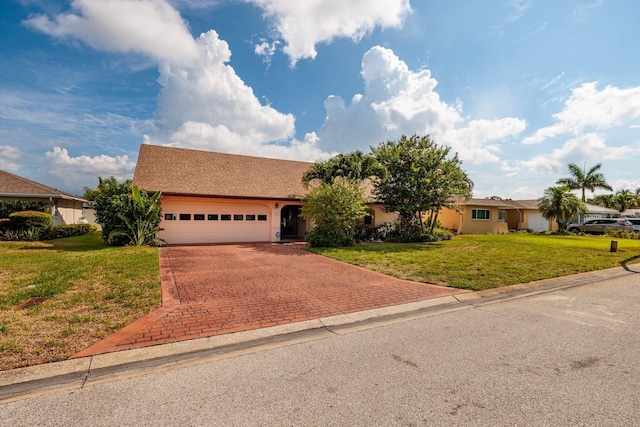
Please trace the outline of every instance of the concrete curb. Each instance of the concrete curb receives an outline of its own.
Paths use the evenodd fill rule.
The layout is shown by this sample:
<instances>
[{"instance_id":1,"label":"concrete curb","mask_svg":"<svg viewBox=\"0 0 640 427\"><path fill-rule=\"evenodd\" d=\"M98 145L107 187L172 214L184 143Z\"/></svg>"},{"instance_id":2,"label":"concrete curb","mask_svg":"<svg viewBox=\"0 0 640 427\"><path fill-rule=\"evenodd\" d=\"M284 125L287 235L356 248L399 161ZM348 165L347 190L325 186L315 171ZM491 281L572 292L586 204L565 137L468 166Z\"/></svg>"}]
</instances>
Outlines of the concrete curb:
<instances>
[{"instance_id":1,"label":"concrete curb","mask_svg":"<svg viewBox=\"0 0 640 427\"><path fill-rule=\"evenodd\" d=\"M0 403L42 393L65 389L78 389L90 384L117 378L139 375L156 370L173 368L270 348L401 322L417 318L476 307L602 281L633 274L640 273L640 264L632 270L627 267L620 267L476 292L459 294L400 305L358 312L230 334L84 357L0 372Z\"/></svg>"}]
</instances>

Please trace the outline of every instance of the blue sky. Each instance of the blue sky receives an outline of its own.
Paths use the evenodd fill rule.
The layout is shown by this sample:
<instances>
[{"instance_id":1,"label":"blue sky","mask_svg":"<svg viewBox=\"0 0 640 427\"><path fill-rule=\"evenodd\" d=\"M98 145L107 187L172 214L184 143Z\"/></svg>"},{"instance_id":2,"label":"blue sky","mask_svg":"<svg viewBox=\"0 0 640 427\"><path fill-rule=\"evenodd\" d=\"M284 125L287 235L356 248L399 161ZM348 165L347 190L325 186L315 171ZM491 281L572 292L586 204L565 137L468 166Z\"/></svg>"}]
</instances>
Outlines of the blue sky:
<instances>
[{"instance_id":1,"label":"blue sky","mask_svg":"<svg viewBox=\"0 0 640 427\"><path fill-rule=\"evenodd\" d=\"M560 177L567 176L567 163L591 166L601 161L603 173L615 190L640 188L640 57L636 54L640 31L640 3L632 0L490 0L486 1L370 0L305 0L4 0L0 6L0 168L75 194L97 185L97 177L132 178L140 143L146 143L306 161L323 160L336 153L362 150L405 134L430 134L438 144L450 146L475 184L474 197L537 198Z\"/></svg>"}]
</instances>

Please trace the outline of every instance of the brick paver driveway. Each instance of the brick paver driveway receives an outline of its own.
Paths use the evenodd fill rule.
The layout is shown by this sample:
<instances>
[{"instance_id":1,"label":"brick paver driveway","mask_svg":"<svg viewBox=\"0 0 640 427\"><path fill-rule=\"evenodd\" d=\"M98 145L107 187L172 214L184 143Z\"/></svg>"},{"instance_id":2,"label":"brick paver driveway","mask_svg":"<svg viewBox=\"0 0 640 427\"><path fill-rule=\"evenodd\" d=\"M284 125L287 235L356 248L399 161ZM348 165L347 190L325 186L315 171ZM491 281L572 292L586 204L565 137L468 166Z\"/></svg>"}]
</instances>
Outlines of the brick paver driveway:
<instances>
[{"instance_id":1,"label":"brick paver driveway","mask_svg":"<svg viewBox=\"0 0 640 427\"><path fill-rule=\"evenodd\" d=\"M74 356L77 357L249 330L418 301L465 292L460 290L398 279L307 252L299 245L267 244L238 244L203 246L172 246L159 249L163 298L162 307Z\"/></svg>"}]
</instances>

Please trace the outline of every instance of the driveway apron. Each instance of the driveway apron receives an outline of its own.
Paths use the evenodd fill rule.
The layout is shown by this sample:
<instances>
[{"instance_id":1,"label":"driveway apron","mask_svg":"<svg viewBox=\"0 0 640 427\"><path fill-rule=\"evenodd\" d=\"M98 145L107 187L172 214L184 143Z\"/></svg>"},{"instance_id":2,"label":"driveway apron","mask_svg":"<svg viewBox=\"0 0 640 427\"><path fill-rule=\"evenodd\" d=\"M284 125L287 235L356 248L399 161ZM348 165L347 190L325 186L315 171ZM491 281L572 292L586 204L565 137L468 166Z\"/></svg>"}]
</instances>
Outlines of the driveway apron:
<instances>
[{"instance_id":1,"label":"driveway apron","mask_svg":"<svg viewBox=\"0 0 640 427\"><path fill-rule=\"evenodd\" d=\"M160 248L159 252L163 298L162 307L73 356L79 357L250 330L419 301L466 292L462 290L398 279L348 264L307 252L299 244L236 244L203 246L173 246Z\"/></svg>"}]
</instances>

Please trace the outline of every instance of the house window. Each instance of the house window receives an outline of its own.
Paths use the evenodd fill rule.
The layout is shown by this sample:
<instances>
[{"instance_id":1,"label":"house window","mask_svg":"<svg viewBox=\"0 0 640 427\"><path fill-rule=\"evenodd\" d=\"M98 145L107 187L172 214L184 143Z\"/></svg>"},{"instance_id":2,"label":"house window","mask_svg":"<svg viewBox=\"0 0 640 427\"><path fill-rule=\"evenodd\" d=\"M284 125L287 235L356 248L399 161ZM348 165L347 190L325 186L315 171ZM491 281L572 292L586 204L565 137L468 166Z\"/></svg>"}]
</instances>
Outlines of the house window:
<instances>
[{"instance_id":1,"label":"house window","mask_svg":"<svg viewBox=\"0 0 640 427\"><path fill-rule=\"evenodd\" d=\"M500 222L502 222L506 221L506 211L502 210L499 210L498 212L499 218L498 218Z\"/></svg>"},{"instance_id":2,"label":"house window","mask_svg":"<svg viewBox=\"0 0 640 427\"><path fill-rule=\"evenodd\" d=\"M221 216L221 220L224 221L230 221L231 219L231 214L222 214Z\"/></svg>"},{"instance_id":3,"label":"house window","mask_svg":"<svg viewBox=\"0 0 640 427\"><path fill-rule=\"evenodd\" d=\"M267 221L267 215L258 215L258 221Z\"/></svg>"},{"instance_id":4,"label":"house window","mask_svg":"<svg viewBox=\"0 0 640 427\"><path fill-rule=\"evenodd\" d=\"M194 214L194 220L197 221L203 221L205 219L205 215L203 214Z\"/></svg>"},{"instance_id":5,"label":"house window","mask_svg":"<svg viewBox=\"0 0 640 427\"><path fill-rule=\"evenodd\" d=\"M233 217L234 221L240 221L244 220L244 215L240 214L234 214Z\"/></svg>"},{"instance_id":6,"label":"house window","mask_svg":"<svg viewBox=\"0 0 640 427\"><path fill-rule=\"evenodd\" d=\"M473 209L472 212L472 219L475 220L490 220L490 210L486 209Z\"/></svg>"},{"instance_id":7,"label":"house window","mask_svg":"<svg viewBox=\"0 0 640 427\"><path fill-rule=\"evenodd\" d=\"M219 219L219 215L217 214L208 214L208 220L213 221L217 221Z\"/></svg>"},{"instance_id":8,"label":"house window","mask_svg":"<svg viewBox=\"0 0 640 427\"><path fill-rule=\"evenodd\" d=\"M164 219L168 221L176 220L177 219L176 214L171 213L168 213L164 214Z\"/></svg>"},{"instance_id":9,"label":"house window","mask_svg":"<svg viewBox=\"0 0 640 427\"><path fill-rule=\"evenodd\" d=\"M245 220L250 221L255 221L256 219L256 215L254 214L248 214L245 216Z\"/></svg>"},{"instance_id":10,"label":"house window","mask_svg":"<svg viewBox=\"0 0 640 427\"><path fill-rule=\"evenodd\" d=\"M191 220L191 214L182 214L182 212L179 216L179 218L181 221L184 220L188 221Z\"/></svg>"}]
</instances>

